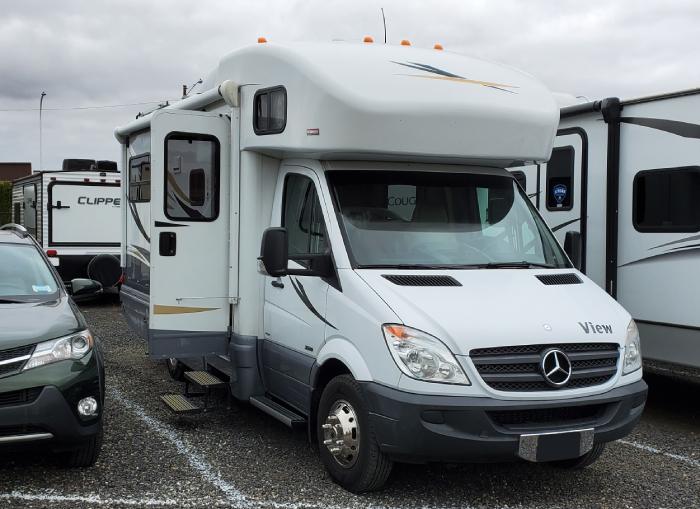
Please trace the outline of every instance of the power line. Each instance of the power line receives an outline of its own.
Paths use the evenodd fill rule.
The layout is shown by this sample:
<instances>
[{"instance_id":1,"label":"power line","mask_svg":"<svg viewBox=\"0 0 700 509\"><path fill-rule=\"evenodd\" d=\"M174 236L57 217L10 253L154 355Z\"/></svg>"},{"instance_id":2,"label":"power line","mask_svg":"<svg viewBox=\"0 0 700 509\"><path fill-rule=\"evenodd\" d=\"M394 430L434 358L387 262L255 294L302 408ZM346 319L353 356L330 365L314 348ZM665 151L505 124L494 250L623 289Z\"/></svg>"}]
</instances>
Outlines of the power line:
<instances>
[{"instance_id":1,"label":"power line","mask_svg":"<svg viewBox=\"0 0 700 509\"><path fill-rule=\"evenodd\" d=\"M146 105L157 104L161 104L170 101L174 101L178 99L164 99L164 100L141 102L121 104L105 105L78 106L72 107L43 108L43 111L64 111L81 110L104 109ZM39 108L0 108L0 112L20 112L39 111Z\"/></svg>"}]
</instances>

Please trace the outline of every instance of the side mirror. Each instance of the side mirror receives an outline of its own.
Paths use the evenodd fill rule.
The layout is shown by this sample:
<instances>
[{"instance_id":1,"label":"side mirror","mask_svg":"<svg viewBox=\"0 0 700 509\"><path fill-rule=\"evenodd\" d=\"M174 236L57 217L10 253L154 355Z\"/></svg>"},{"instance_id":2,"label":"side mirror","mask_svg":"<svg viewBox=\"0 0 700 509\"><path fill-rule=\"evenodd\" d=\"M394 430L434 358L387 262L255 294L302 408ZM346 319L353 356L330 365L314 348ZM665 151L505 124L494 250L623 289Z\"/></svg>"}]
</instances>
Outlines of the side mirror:
<instances>
[{"instance_id":1,"label":"side mirror","mask_svg":"<svg viewBox=\"0 0 700 509\"><path fill-rule=\"evenodd\" d=\"M268 275L275 277L281 277L286 275L288 270L288 249L287 232L285 228L276 227L272 227L265 230L262 237L261 248L261 253L259 259L262 263Z\"/></svg>"},{"instance_id":2,"label":"side mirror","mask_svg":"<svg viewBox=\"0 0 700 509\"><path fill-rule=\"evenodd\" d=\"M565 236L564 249L566 253L576 268L580 270L582 262L582 240L581 233L576 231L568 231Z\"/></svg>"},{"instance_id":3,"label":"side mirror","mask_svg":"<svg viewBox=\"0 0 700 509\"><path fill-rule=\"evenodd\" d=\"M94 280L81 278L76 278L71 281L71 295L75 297L96 295L102 292L102 284Z\"/></svg>"}]
</instances>

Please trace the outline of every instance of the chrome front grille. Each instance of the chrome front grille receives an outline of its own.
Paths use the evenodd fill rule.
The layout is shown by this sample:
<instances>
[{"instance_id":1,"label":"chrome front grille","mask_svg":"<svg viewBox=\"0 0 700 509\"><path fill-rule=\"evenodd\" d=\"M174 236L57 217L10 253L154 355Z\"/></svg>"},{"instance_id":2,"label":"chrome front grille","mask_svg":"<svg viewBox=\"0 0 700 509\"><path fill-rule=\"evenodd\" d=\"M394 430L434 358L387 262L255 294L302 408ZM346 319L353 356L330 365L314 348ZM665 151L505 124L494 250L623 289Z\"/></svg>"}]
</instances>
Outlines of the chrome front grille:
<instances>
[{"instance_id":1,"label":"chrome front grille","mask_svg":"<svg viewBox=\"0 0 700 509\"><path fill-rule=\"evenodd\" d=\"M22 368L33 352L34 345L28 345L9 349L0 350L0 378L3 377L13 375L20 372Z\"/></svg>"},{"instance_id":2,"label":"chrome front grille","mask_svg":"<svg viewBox=\"0 0 700 509\"><path fill-rule=\"evenodd\" d=\"M470 352L470 356L479 374L486 384L495 390L524 392L531 391L548 391L589 387L604 384L616 374L619 355L619 345L615 343L575 343L573 344L539 344L475 349ZM554 387L547 383L541 369L542 354L553 348L559 349L567 355L571 363L571 376L567 384L561 387Z\"/></svg>"}]
</instances>

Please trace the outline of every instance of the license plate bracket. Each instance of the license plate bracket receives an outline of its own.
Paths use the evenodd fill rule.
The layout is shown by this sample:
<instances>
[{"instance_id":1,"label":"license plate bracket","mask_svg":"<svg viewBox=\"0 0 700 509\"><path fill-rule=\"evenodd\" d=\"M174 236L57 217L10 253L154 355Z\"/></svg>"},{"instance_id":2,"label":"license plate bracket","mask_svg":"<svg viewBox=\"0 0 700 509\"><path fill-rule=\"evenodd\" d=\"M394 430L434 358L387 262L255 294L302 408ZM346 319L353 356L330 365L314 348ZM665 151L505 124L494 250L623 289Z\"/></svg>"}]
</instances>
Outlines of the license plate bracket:
<instances>
[{"instance_id":1,"label":"license plate bracket","mask_svg":"<svg viewBox=\"0 0 700 509\"><path fill-rule=\"evenodd\" d=\"M582 456L592 449L594 436L594 428L574 430L555 432L524 434L520 436L519 443L518 456L528 461L535 462L541 462L554 461L574 458Z\"/></svg>"}]
</instances>

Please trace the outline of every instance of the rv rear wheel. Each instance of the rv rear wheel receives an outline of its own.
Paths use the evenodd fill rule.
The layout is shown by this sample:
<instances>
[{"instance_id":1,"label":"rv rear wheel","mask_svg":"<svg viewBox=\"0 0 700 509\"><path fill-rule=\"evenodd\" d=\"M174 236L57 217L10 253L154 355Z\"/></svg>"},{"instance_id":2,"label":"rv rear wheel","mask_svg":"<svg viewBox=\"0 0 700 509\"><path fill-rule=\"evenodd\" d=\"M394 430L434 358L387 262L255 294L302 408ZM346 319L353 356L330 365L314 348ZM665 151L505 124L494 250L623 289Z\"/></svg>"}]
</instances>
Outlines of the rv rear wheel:
<instances>
[{"instance_id":1,"label":"rv rear wheel","mask_svg":"<svg viewBox=\"0 0 700 509\"><path fill-rule=\"evenodd\" d=\"M368 409L360 385L351 375L342 375L331 380L322 393L317 414L317 434L321 458L325 467L335 482L351 492L358 493L380 489L385 483L392 469L392 460L380 451L369 415Z\"/></svg>"},{"instance_id":2,"label":"rv rear wheel","mask_svg":"<svg viewBox=\"0 0 700 509\"><path fill-rule=\"evenodd\" d=\"M594 445L592 449L587 453L580 457L567 460L556 461L552 463L557 467L572 470L579 470L587 467L597 461L604 451L606 443L600 443Z\"/></svg>"},{"instance_id":3,"label":"rv rear wheel","mask_svg":"<svg viewBox=\"0 0 700 509\"><path fill-rule=\"evenodd\" d=\"M175 358L168 358L166 361L166 365L169 373L172 378L176 381L183 381L184 378L185 366L182 362L179 361Z\"/></svg>"}]
</instances>

